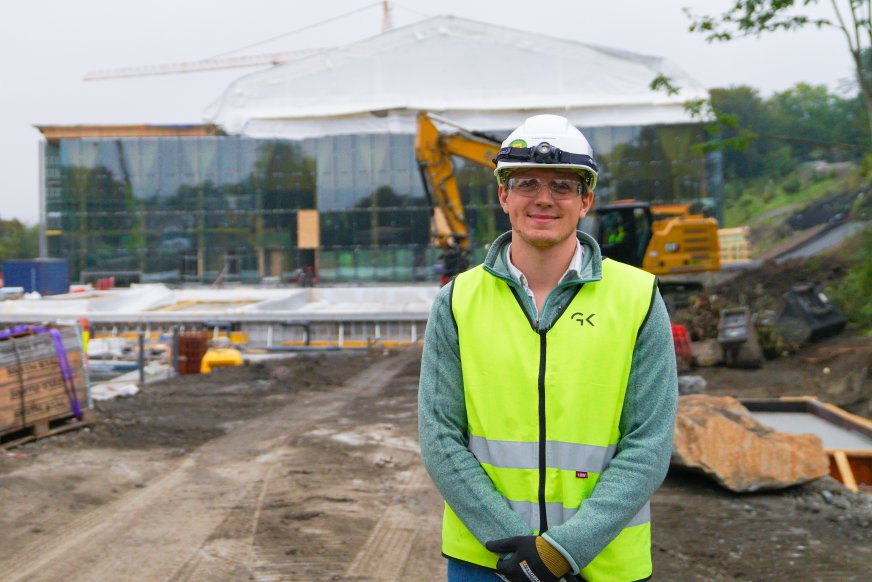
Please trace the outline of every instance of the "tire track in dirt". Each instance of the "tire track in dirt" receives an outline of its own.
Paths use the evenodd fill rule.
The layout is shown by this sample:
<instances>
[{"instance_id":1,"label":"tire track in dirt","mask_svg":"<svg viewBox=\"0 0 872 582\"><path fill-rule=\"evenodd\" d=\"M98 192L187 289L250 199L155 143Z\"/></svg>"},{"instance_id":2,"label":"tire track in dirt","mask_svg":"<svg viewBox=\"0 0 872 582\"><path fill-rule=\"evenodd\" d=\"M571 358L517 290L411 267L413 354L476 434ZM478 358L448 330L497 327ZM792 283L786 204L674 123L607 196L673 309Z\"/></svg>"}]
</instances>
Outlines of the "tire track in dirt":
<instances>
[{"instance_id":1,"label":"tire track in dirt","mask_svg":"<svg viewBox=\"0 0 872 582\"><path fill-rule=\"evenodd\" d=\"M266 475L258 488L257 500L247 502L241 501L225 521L226 528L218 527L184 566L169 579L193 582L253 578L262 581L298 579L310 579L311 571L323 571L323 566L314 561L301 563L288 560L288 555L262 552L255 546L255 538L264 501L271 486L282 487ZM294 434L304 433L328 424L348 410L357 399L376 396L390 382L409 360L416 357L415 352L405 352L397 356L383 360L361 372L345 383L343 391L320 396L317 400L327 400L320 405L297 411L298 422L294 426ZM279 459L269 470L295 463L296 451L287 446L273 452ZM333 555L341 555L348 550L340 539L324 544L325 549L333 549ZM241 527L232 525L234 513L242 517Z\"/></svg>"},{"instance_id":2,"label":"tire track in dirt","mask_svg":"<svg viewBox=\"0 0 872 582\"><path fill-rule=\"evenodd\" d=\"M419 516L402 504L405 496L417 494L426 483L428 478L423 467L419 465L409 473L408 479L401 486L396 497L397 501L386 510L363 546L352 561L345 574L349 579L355 576L382 581L396 581L400 579L414 543L420 520Z\"/></svg>"},{"instance_id":3,"label":"tire track in dirt","mask_svg":"<svg viewBox=\"0 0 872 582\"><path fill-rule=\"evenodd\" d=\"M392 382L377 388L363 375L356 378L360 389L355 399L331 422L298 437L298 455L282 480L277 479L267 499L267 511L257 543L258 564L254 578L260 581L296 580L377 581L437 578L442 565L437 548L416 560L411 559L413 548L419 550L438 537L438 524L422 517L422 513L436 515L441 505L420 462L416 438L415 407L419 356L419 352L395 360ZM426 576L406 576L410 565ZM281 537L272 535L277 529L283 532Z\"/></svg>"},{"instance_id":4,"label":"tire track in dirt","mask_svg":"<svg viewBox=\"0 0 872 582\"><path fill-rule=\"evenodd\" d=\"M254 537L265 493L276 465L272 464L261 481L252 484L238 504L231 510L223 521L196 552L170 579L180 582L206 581L228 579L251 579L254 573L251 566L254 562Z\"/></svg>"},{"instance_id":5,"label":"tire track in dirt","mask_svg":"<svg viewBox=\"0 0 872 582\"><path fill-rule=\"evenodd\" d=\"M283 407L275 412L248 422L199 448L176 467L139 490L127 494L111 504L97 508L72 523L45 533L2 565L5 571L14 573L5 580L24 581L84 579L101 580L232 580L252 571L253 563L263 560L253 550L251 541L258 524L250 520L246 526L229 537L210 537L236 509L256 519L269 482L268 475L273 468L287 462L288 451L285 443L291 424L297 430L303 425L316 425L337 414L350 400L361 395L374 395L389 382L411 353L380 361L348 381L339 390L314 394L308 400Z\"/></svg>"}]
</instances>

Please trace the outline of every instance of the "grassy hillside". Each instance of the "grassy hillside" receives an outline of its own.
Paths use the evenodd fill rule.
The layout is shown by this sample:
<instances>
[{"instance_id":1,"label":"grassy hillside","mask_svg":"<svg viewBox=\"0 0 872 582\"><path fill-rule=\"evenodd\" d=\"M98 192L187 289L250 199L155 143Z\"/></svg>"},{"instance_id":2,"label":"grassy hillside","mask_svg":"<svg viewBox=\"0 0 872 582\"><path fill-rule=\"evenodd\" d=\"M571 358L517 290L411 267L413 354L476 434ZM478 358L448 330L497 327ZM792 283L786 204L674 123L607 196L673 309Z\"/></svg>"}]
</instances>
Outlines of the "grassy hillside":
<instances>
[{"instance_id":1,"label":"grassy hillside","mask_svg":"<svg viewBox=\"0 0 872 582\"><path fill-rule=\"evenodd\" d=\"M797 170L787 177L777 180L769 178L760 178L737 184L730 184L726 186L727 191L726 198L729 205L725 209L725 222L728 227L745 225L754 226L765 226L777 222L780 217L804 205L832 194L845 188L845 178L840 178L832 172L826 174ZM851 175L857 175L856 169Z\"/></svg>"},{"instance_id":2,"label":"grassy hillside","mask_svg":"<svg viewBox=\"0 0 872 582\"><path fill-rule=\"evenodd\" d=\"M725 225L730 226L748 225L751 229L752 256L759 257L773 247L813 229L847 220L872 221L872 165L838 164L801 167L780 179L758 179L726 184ZM855 329L866 334L872 329L872 225L822 256L793 261L777 268L773 265L760 267L765 271L780 272L782 280L792 279L791 274L800 275L823 285L825 291L843 310ZM764 292L770 285L759 285Z\"/></svg>"}]
</instances>

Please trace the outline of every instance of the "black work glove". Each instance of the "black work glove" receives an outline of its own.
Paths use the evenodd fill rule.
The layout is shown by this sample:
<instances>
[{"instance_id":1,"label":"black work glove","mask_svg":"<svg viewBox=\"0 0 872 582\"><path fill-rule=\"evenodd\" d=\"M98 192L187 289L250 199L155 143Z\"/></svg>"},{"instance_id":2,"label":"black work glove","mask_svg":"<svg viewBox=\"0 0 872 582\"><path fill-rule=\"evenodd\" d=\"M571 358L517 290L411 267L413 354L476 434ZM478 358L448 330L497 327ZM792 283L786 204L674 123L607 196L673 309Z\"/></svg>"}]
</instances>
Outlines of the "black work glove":
<instances>
[{"instance_id":1,"label":"black work glove","mask_svg":"<svg viewBox=\"0 0 872 582\"><path fill-rule=\"evenodd\" d=\"M531 535L506 538L488 542L484 545L489 551L504 555L510 554L497 562L497 572L510 582L557 582L570 571L570 566L563 556L543 538Z\"/></svg>"}]
</instances>

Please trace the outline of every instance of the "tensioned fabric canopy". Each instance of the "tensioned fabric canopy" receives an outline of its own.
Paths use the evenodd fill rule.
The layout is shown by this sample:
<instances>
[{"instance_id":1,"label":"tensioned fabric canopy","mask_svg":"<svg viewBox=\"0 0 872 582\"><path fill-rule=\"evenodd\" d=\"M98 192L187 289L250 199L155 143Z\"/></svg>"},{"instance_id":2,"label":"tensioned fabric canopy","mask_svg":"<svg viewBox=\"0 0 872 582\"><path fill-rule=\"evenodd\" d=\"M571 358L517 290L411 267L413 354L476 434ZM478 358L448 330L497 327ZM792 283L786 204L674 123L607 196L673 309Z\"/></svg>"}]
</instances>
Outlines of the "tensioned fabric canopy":
<instances>
[{"instance_id":1,"label":"tensioned fabric canopy","mask_svg":"<svg viewBox=\"0 0 872 582\"><path fill-rule=\"evenodd\" d=\"M419 110L440 113L468 128L479 130L504 130L517 126L522 119L537 113L558 113L582 128L693 122L683 105L686 101L709 96L704 87L666 59L551 37L450 16L439 16L237 79L204 113L205 119L232 134L295 139L328 135L370 133L414 133L414 117ZM673 95L650 89L651 82L662 73L681 91Z\"/></svg>"}]
</instances>

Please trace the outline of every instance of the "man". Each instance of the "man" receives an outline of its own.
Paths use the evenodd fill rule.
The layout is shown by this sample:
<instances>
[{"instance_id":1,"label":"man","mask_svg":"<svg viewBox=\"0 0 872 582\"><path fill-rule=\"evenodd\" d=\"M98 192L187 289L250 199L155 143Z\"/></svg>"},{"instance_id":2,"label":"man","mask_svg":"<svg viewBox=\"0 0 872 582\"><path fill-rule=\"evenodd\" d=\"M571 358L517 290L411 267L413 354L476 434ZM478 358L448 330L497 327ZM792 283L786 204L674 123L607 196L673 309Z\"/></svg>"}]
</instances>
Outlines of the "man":
<instances>
[{"instance_id":1,"label":"man","mask_svg":"<svg viewBox=\"0 0 872 582\"><path fill-rule=\"evenodd\" d=\"M542 115L530 118L507 138L496 160L500 202L513 227L493 243L483 264L460 275L436 297L426 331L419 395L420 444L425 466L446 502L441 550L448 559L449 582L497 580L551 582L577 575L588 582L645 580L651 575L649 498L664 479L670 456L677 395L675 359L668 317L653 275L602 257L595 240L575 228L592 207L598 170L587 139L562 116Z\"/></svg>"}]
</instances>

